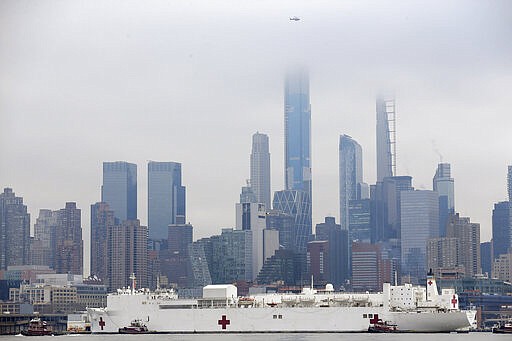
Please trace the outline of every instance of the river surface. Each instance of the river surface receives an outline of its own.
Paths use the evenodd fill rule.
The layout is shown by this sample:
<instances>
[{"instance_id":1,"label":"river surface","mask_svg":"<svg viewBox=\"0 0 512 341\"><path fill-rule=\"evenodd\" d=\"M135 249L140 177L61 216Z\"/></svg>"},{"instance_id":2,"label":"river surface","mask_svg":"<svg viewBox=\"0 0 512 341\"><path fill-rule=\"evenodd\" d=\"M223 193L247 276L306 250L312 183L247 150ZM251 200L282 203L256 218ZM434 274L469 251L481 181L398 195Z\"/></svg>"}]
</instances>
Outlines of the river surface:
<instances>
[{"instance_id":1,"label":"river surface","mask_svg":"<svg viewBox=\"0 0 512 341\"><path fill-rule=\"evenodd\" d=\"M334 334L326 333L307 334L291 333L284 333L280 334L188 334L184 335L180 334L122 335L113 334L105 335L73 335L57 336L57 341L98 341L102 340L113 341L131 340L135 341L148 341L152 340L161 341L168 340L201 341L233 341L237 340L248 341L265 341L276 340L287 341L302 340L306 341L313 340L318 341L322 340L333 341L407 341L411 340L418 341L466 341L511 340L510 335L503 335L488 333L448 334L379 334L357 333L338 333ZM0 336L0 341L19 341L27 337L19 335L15 336ZM43 337L30 337L29 340L51 340L55 337L41 336Z\"/></svg>"}]
</instances>

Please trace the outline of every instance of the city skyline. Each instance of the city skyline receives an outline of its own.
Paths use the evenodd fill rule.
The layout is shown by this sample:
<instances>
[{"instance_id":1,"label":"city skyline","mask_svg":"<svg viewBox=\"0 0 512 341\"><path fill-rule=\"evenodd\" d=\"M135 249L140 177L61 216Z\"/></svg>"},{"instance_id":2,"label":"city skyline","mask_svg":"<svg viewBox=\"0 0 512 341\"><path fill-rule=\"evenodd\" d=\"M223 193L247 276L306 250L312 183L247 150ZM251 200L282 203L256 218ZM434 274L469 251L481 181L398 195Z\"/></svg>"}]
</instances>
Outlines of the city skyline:
<instances>
[{"instance_id":1,"label":"city skyline","mask_svg":"<svg viewBox=\"0 0 512 341\"><path fill-rule=\"evenodd\" d=\"M31 230L40 209L58 210L67 202L76 202L81 209L84 240L90 235L89 205L100 201L101 163L120 159L138 165L138 219L147 227L147 160L175 160L183 165L183 182L187 187L187 220L194 224L195 238L219 234L222 227L235 227L235 209L241 184L247 177L247 160L251 134L262 130L270 139L272 193L284 189L283 81L287 65L308 65L310 77L310 100L314 109L311 123L313 224L321 223L326 215L339 218L337 140L340 134L351 135L362 145L366 184L376 182L375 119L375 96L382 87L395 89L397 108L397 175L411 175L415 189L431 189L432 175L440 161L451 163L457 210L481 225L482 241L490 240L492 205L507 198L507 165L512 164L508 91L511 87L510 34L510 5L500 1L489 7L477 3L448 7L440 13L436 5L389 4L386 8L364 4L284 4L271 13L261 4L249 4L249 9L230 8L223 2L216 8L194 4L171 9L163 4L150 9L105 7L103 16L92 10L85 17L72 1L66 6L24 6L8 0L0 4L0 40L7 47L0 52L0 143L2 187L11 187L24 201L31 216ZM287 20L291 10L302 18L298 23ZM118 10L128 18L137 17L138 23L117 16ZM296 57L299 46L304 55ZM181 38L172 33L181 30ZM240 39L231 34L237 30Z\"/></svg>"}]
</instances>

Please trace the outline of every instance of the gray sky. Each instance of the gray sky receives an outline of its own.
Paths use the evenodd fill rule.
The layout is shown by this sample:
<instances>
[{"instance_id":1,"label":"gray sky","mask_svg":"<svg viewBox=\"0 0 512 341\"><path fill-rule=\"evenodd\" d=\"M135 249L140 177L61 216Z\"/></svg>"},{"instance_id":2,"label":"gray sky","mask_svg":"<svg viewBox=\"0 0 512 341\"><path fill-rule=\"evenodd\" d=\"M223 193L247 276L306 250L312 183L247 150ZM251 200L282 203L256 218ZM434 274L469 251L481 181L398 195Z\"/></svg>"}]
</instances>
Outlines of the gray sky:
<instances>
[{"instance_id":1,"label":"gray sky","mask_svg":"<svg viewBox=\"0 0 512 341\"><path fill-rule=\"evenodd\" d=\"M23 196L35 223L40 208L61 209L66 201L76 201L82 210L84 237L88 241L90 204L100 200L101 162L123 160L138 164L139 218L146 224L147 188L147 160L182 162L183 181L187 189L187 218L195 226L195 238L219 233L221 227L235 226L235 203L249 173L250 136L257 131L270 135L272 191L283 189L283 77L288 66L303 65L309 66L312 115L313 223L330 214L339 219L338 184L338 135L349 134L363 146L365 182L375 182L375 94L382 90L394 91L397 101L398 175L412 175L415 188L432 189L432 177L440 157L452 164L452 175L455 179L456 210L482 225L482 241L490 240L492 203L506 199L506 166L512 163L511 105L512 73L512 1L497 1L255 1L44 1L2 0L0 4L0 187L12 187L18 196ZM300 16L300 22L290 21L289 16Z\"/></svg>"}]
</instances>

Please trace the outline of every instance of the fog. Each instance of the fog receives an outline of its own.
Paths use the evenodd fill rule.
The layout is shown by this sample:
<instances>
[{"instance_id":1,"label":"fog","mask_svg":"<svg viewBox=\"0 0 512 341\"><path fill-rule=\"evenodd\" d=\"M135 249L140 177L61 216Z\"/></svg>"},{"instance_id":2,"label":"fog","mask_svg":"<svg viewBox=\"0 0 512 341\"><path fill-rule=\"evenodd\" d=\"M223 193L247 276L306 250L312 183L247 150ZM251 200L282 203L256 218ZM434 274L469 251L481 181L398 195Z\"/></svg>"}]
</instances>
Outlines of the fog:
<instances>
[{"instance_id":1,"label":"fog","mask_svg":"<svg viewBox=\"0 0 512 341\"><path fill-rule=\"evenodd\" d=\"M287 69L302 66L309 68L312 120L313 224L320 223L327 214L339 218L338 179L338 135L350 134L363 148L364 178L367 183L375 183L375 95L382 91L395 94L397 105L397 174L412 176L415 188L431 189L437 162L450 162L455 183L455 210L481 224L481 241L490 240L492 204L506 198L506 166L512 164L511 104L512 74L512 1L279 1L43 1L3 0L0 4L0 186L13 188L29 207L32 226L41 208L62 209L67 201L76 201L82 212L84 240L88 241L90 204L99 201L103 161L124 160L138 164L138 214L143 224L147 223L147 160L174 161L183 164L183 183L187 188L187 219L194 227L194 239L220 233L220 228L235 226L235 203L249 173L250 136L257 131L270 135L272 191L283 189L284 114L283 109L284 75ZM288 20L293 16L301 21Z\"/></svg>"}]
</instances>

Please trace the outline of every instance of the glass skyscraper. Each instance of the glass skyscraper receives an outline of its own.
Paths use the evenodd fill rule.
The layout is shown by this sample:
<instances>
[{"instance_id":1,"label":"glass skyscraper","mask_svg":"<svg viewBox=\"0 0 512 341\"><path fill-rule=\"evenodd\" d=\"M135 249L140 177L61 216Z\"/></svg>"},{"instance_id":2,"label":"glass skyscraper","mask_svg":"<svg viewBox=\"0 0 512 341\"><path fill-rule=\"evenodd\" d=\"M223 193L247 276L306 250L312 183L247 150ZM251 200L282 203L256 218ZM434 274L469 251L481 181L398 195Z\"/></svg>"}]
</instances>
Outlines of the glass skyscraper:
<instances>
[{"instance_id":1,"label":"glass skyscraper","mask_svg":"<svg viewBox=\"0 0 512 341\"><path fill-rule=\"evenodd\" d=\"M348 135L341 135L339 141L339 174L340 206L340 223L342 229L347 230L349 226L349 204L350 200L357 200L362 199L358 193L358 185L362 183L363 179L362 160L362 149L360 145Z\"/></svg>"},{"instance_id":2,"label":"glass skyscraper","mask_svg":"<svg viewBox=\"0 0 512 341\"><path fill-rule=\"evenodd\" d=\"M312 187L311 182L310 143L311 132L310 128L311 120L311 108L309 96L309 78L307 72L302 70L295 73L291 73L287 75L285 83L285 186L287 190L299 190L307 192L311 196Z\"/></svg>"},{"instance_id":3,"label":"glass skyscraper","mask_svg":"<svg viewBox=\"0 0 512 341\"><path fill-rule=\"evenodd\" d=\"M133 220L137 219L137 165L122 161L114 162L103 162L103 180L101 201L108 203L110 208L114 211L114 217L120 222L127 220Z\"/></svg>"},{"instance_id":4,"label":"glass skyscraper","mask_svg":"<svg viewBox=\"0 0 512 341\"><path fill-rule=\"evenodd\" d=\"M416 283L420 280L426 278L427 270L427 258L426 253L427 241L432 238L437 238L439 234L439 210L438 195L436 192L427 190L411 190L401 192L401 260L402 266L401 270L403 276L411 276L411 280Z\"/></svg>"},{"instance_id":5,"label":"glass skyscraper","mask_svg":"<svg viewBox=\"0 0 512 341\"><path fill-rule=\"evenodd\" d=\"M311 199L309 195L306 191L289 190L277 191L274 193L273 206L274 209L294 217L294 231L293 235L294 239L293 247L295 252L304 253L306 252L307 243L312 233Z\"/></svg>"},{"instance_id":6,"label":"glass skyscraper","mask_svg":"<svg viewBox=\"0 0 512 341\"><path fill-rule=\"evenodd\" d=\"M148 163L148 226L150 239L168 239L168 226L171 224L184 224L186 219L186 196L185 188L182 183L181 163L171 162L154 162L152 161Z\"/></svg>"},{"instance_id":7,"label":"glass skyscraper","mask_svg":"<svg viewBox=\"0 0 512 341\"><path fill-rule=\"evenodd\" d=\"M263 203L268 210L271 206L270 191L270 164L269 141L268 135L256 132L252 137L252 149L250 159L250 174L251 178L250 183L252 189L256 197L258 203Z\"/></svg>"},{"instance_id":8,"label":"glass skyscraper","mask_svg":"<svg viewBox=\"0 0 512 341\"><path fill-rule=\"evenodd\" d=\"M274 193L273 208L293 216L295 221L294 246L296 252L305 253L308 240L312 232L312 190L310 157L311 119L311 108L309 96L309 76L305 70L298 70L293 73L288 73L285 80L285 190Z\"/></svg>"}]
</instances>

